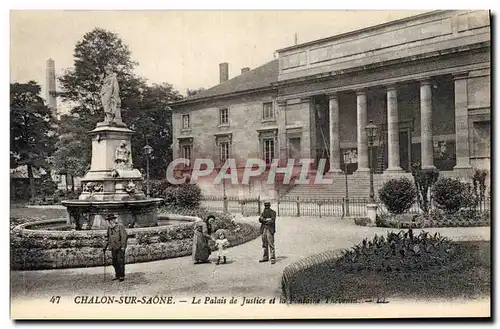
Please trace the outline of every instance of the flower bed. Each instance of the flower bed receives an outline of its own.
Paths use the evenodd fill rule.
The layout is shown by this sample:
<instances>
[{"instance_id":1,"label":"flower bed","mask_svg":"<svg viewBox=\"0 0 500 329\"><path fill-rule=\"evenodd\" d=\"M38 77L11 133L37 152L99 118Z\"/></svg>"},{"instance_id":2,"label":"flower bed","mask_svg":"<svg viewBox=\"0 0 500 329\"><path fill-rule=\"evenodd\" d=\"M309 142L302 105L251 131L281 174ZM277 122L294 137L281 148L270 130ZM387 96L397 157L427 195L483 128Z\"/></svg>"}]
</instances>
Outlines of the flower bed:
<instances>
[{"instance_id":1,"label":"flower bed","mask_svg":"<svg viewBox=\"0 0 500 329\"><path fill-rule=\"evenodd\" d=\"M13 229L11 236L11 270L31 270L63 268L103 266L105 258L107 265L111 265L111 252L107 251L106 257L104 257L102 249L105 244L106 230L70 231L55 231L43 229L44 226L65 223L65 219L54 219L22 224ZM193 223L192 218L186 218L189 222L184 223L173 226L167 226L127 229L129 238L126 253L126 263L135 263L165 259L190 255L192 251ZM257 226L244 223L239 223L240 230L228 237L232 247L256 238L259 234Z\"/></svg>"},{"instance_id":2,"label":"flower bed","mask_svg":"<svg viewBox=\"0 0 500 329\"><path fill-rule=\"evenodd\" d=\"M412 298L456 297L484 295L488 295L490 287L490 245L489 241L458 242L452 241L437 234L422 233L416 236L410 231L396 233L390 232L385 236L377 236L371 241L365 240L348 250L327 251L292 263L284 269L281 286L284 297L291 303L299 303L308 300L320 303L330 300L353 300L360 301L380 297L385 298L406 296ZM470 285L471 280L474 280L474 285Z\"/></svg>"}]
</instances>

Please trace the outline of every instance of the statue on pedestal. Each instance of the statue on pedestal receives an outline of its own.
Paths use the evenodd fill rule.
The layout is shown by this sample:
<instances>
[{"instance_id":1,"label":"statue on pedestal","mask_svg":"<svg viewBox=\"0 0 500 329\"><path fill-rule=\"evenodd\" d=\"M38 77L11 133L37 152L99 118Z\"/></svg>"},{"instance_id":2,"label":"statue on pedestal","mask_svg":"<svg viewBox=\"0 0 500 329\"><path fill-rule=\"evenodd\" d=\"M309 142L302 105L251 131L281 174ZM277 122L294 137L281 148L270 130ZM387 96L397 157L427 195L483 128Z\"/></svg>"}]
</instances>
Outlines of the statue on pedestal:
<instances>
[{"instance_id":1,"label":"statue on pedestal","mask_svg":"<svg viewBox=\"0 0 500 329\"><path fill-rule=\"evenodd\" d=\"M132 169L132 165L130 159L131 152L128 150L126 141L122 141L120 145L115 151L115 169L128 170Z\"/></svg>"},{"instance_id":2,"label":"statue on pedestal","mask_svg":"<svg viewBox=\"0 0 500 329\"><path fill-rule=\"evenodd\" d=\"M104 122L109 124L114 123L122 124L121 113L121 101L119 95L119 86L117 78L116 73L113 72L112 67L108 64L105 68L106 73L102 83L100 94L103 107L105 115Z\"/></svg>"}]
</instances>

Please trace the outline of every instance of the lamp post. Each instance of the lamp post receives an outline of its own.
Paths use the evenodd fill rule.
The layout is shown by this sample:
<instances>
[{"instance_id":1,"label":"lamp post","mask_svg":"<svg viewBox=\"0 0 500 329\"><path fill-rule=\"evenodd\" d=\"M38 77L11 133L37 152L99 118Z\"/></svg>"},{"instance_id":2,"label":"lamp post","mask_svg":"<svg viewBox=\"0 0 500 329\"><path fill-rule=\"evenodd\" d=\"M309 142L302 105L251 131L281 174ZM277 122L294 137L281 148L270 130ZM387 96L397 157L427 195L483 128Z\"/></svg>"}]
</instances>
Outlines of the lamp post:
<instances>
[{"instance_id":1,"label":"lamp post","mask_svg":"<svg viewBox=\"0 0 500 329\"><path fill-rule=\"evenodd\" d=\"M228 212L228 205L226 191L226 178L224 177L222 178L223 192L223 210L224 212ZM226 173L230 173L230 168L228 168L224 174L225 175ZM222 167L222 165L219 169L219 174L220 174Z\"/></svg>"},{"instance_id":2,"label":"lamp post","mask_svg":"<svg viewBox=\"0 0 500 329\"><path fill-rule=\"evenodd\" d=\"M370 120L369 124L365 127L366 134L368 139L369 149L369 157L370 157L369 161L370 165L370 200L373 204L374 202L374 194L373 173L374 175L373 166L373 147L374 139L377 133L377 127L373 122L373 120Z\"/></svg>"},{"instance_id":3,"label":"lamp post","mask_svg":"<svg viewBox=\"0 0 500 329\"><path fill-rule=\"evenodd\" d=\"M349 205L348 186L348 182L347 165L350 164L350 160L349 151L347 150L345 150L343 156L344 154L344 164L345 184L345 214L348 218L350 215Z\"/></svg>"},{"instance_id":4,"label":"lamp post","mask_svg":"<svg viewBox=\"0 0 500 329\"><path fill-rule=\"evenodd\" d=\"M150 175L149 164L150 157L153 151L153 148L148 144L143 147L143 153L146 157L146 198L149 198L150 192L149 179Z\"/></svg>"}]
</instances>

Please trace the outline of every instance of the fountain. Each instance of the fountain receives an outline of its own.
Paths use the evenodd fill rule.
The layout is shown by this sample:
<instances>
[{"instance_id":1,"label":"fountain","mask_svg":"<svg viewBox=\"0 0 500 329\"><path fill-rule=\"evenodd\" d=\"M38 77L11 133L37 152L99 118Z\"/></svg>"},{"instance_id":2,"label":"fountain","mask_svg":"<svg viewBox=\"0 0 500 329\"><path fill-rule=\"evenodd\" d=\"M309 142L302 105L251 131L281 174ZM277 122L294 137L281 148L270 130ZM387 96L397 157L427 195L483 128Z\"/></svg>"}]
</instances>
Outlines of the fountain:
<instances>
[{"instance_id":1,"label":"fountain","mask_svg":"<svg viewBox=\"0 0 500 329\"><path fill-rule=\"evenodd\" d=\"M116 75L108 65L101 92L101 99L105 115L104 121L97 123L96 128L89 132L92 143L92 150L91 167L82 180L82 192L77 200L65 200L61 202L68 210L68 224L74 225L76 230L87 229L106 229L105 216L110 213L117 214L126 227L149 227L157 225L157 206L162 199L146 198L142 190L143 179L139 170L133 168L131 152L131 138L134 132L126 127L121 118L119 91Z\"/></svg>"}]
</instances>

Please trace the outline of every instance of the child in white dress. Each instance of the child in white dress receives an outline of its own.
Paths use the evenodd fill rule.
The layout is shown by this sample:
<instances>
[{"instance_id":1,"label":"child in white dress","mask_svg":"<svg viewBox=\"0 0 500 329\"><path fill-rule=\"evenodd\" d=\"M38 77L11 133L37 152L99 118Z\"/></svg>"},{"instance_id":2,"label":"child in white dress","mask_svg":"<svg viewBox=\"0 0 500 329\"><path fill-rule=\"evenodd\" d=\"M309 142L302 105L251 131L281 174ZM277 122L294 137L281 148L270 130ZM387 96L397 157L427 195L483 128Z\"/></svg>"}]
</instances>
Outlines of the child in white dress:
<instances>
[{"instance_id":1,"label":"child in white dress","mask_svg":"<svg viewBox=\"0 0 500 329\"><path fill-rule=\"evenodd\" d=\"M218 250L217 254L218 258L217 263L215 264L219 265L221 260L221 256L223 258L223 262L225 265L226 261L227 249L229 246L229 242L225 236L223 232L220 232L218 237L215 241L216 246Z\"/></svg>"}]
</instances>

